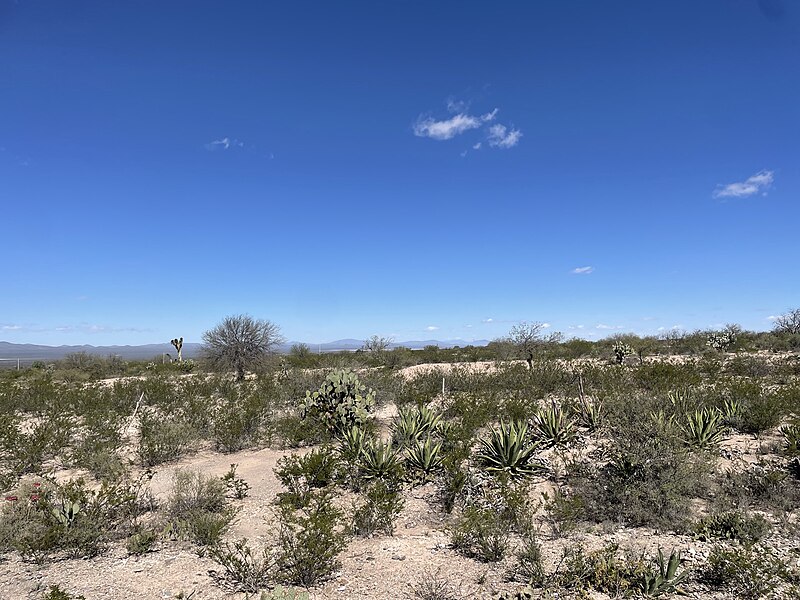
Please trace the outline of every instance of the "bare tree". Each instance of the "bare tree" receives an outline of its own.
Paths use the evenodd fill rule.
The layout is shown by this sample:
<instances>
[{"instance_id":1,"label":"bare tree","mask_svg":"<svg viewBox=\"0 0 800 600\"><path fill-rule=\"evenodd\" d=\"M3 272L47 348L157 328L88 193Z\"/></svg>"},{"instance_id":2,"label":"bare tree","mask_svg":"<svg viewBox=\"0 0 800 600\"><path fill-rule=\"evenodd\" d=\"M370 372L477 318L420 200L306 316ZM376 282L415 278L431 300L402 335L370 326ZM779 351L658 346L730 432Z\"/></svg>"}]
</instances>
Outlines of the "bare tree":
<instances>
[{"instance_id":1,"label":"bare tree","mask_svg":"<svg viewBox=\"0 0 800 600\"><path fill-rule=\"evenodd\" d=\"M511 344L515 349L517 354L526 360L529 369L532 369L533 360L536 354L544 347L549 344L558 343L561 339L561 335L558 331L545 336L544 331L548 325L540 322L532 322L522 321L511 329L505 341Z\"/></svg>"},{"instance_id":2,"label":"bare tree","mask_svg":"<svg viewBox=\"0 0 800 600\"><path fill-rule=\"evenodd\" d=\"M270 354L274 353L276 346L285 341L277 325L267 320L257 320L246 314L225 317L217 326L203 334L203 355L215 368L235 369L237 381L243 381L246 370L260 366Z\"/></svg>"},{"instance_id":3,"label":"bare tree","mask_svg":"<svg viewBox=\"0 0 800 600\"><path fill-rule=\"evenodd\" d=\"M365 340L364 344L362 348L363 351L378 354L384 352L389 349L389 347L393 341L393 338L387 337L383 337L376 335L372 335L369 339Z\"/></svg>"},{"instance_id":4,"label":"bare tree","mask_svg":"<svg viewBox=\"0 0 800 600\"><path fill-rule=\"evenodd\" d=\"M774 324L774 331L777 333L800 334L800 308L789 309L785 314L776 317Z\"/></svg>"}]
</instances>

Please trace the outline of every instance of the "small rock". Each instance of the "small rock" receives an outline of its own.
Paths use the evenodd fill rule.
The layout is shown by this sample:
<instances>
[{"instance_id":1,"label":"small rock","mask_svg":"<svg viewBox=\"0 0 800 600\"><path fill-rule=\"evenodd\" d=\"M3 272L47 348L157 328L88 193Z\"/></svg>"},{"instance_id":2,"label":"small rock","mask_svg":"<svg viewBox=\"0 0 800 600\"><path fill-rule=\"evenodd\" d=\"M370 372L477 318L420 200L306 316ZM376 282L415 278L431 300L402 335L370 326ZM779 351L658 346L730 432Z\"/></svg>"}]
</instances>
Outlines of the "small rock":
<instances>
[{"instance_id":1,"label":"small rock","mask_svg":"<svg viewBox=\"0 0 800 600\"><path fill-rule=\"evenodd\" d=\"M405 555L393 554L391 557L392 560L404 561L406 559Z\"/></svg>"}]
</instances>

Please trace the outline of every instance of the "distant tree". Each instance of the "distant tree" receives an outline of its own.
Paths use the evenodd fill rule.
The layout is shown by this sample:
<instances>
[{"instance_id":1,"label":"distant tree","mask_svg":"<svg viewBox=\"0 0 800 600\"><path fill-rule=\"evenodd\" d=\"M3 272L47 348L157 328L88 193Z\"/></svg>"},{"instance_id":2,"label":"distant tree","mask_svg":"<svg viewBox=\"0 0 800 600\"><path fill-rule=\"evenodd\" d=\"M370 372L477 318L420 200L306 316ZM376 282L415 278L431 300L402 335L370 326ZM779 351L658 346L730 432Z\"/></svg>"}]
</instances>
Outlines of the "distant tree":
<instances>
[{"instance_id":1,"label":"distant tree","mask_svg":"<svg viewBox=\"0 0 800 600\"><path fill-rule=\"evenodd\" d=\"M267 320L257 320L246 314L225 317L217 326L203 334L203 355L213 367L224 369L235 369L237 382L245 378L245 371L262 365L267 357L274 352L276 347L285 341L280 332L279 326Z\"/></svg>"},{"instance_id":2,"label":"distant tree","mask_svg":"<svg viewBox=\"0 0 800 600\"><path fill-rule=\"evenodd\" d=\"M302 343L293 344L290 350L290 356L299 360L303 360L308 358L312 353L310 348L308 344Z\"/></svg>"},{"instance_id":3,"label":"distant tree","mask_svg":"<svg viewBox=\"0 0 800 600\"><path fill-rule=\"evenodd\" d=\"M365 341L362 347L363 351L378 354L384 352L389 349L390 346L394 339L390 337L383 337L376 335L374 335Z\"/></svg>"},{"instance_id":4,"label":"distant tree","mask_svg":"<svg viewBox=\"0 0 800 600\"><path fill-rule=\"evenodd\" d=\"M800 334L800 308L795 308L789 310L784 314L777 317L774 323L774 333Z\"/></svg>"},{"instance_id":5,"label":"distant tree","mask_svg":"<svg viewBox=\"0 0 800 600\"><path fill-rule=\"evenodd\" d=\"M544 335L544 331L548 326L543 323L522 321L511 329L505 341L513 347L516 354L525 360L529 369L532 369L532 365L535 355L548 345L556 343L560 341L562 336L559 332L555 332L548 335Z\"/></svg>"}]
</instances>

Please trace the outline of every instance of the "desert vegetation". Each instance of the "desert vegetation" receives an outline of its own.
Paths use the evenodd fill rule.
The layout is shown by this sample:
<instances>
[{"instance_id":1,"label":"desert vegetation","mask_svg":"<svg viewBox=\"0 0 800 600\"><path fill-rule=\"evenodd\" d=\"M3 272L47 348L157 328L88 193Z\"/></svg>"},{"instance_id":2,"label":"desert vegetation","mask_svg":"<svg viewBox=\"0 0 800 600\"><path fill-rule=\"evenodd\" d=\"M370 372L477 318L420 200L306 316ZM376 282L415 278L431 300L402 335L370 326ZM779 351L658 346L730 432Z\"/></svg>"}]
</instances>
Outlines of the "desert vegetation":
<instances>
[{"instance_id":1,"label":"desert vegetation","mask_svg":"<svg viewBox=\"0 0 800 600\"><path fill-rule=\"evenodd\" d=\"M545 335L542 324L522 324L488 347L391 349L378 338L364 352L317 354L297 345L286 357L270 354L281 334L275 324L242 316L228 318L206 335L207 356L165 365L104 360L87 355L0 374L0 549L3 592L21 598L173 597L304 598L443 598L668 597L681 593L707 598L796 598L800 592L800 355L800 338L788 317L767 334L735 328L652 338L619 335L596 343ZM112 579L86 575L99 569L114 569Z\"/></svg>"}]
</instances>

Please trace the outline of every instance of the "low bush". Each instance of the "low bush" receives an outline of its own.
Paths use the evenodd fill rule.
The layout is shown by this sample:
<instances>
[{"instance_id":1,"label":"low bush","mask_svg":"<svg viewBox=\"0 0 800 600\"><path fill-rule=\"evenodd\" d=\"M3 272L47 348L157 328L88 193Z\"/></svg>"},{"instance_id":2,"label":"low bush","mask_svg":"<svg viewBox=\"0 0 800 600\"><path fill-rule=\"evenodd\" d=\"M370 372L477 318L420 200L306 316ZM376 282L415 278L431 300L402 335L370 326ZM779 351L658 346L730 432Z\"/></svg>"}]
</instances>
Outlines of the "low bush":
<instances>
[{"instance_id":1,"label":"low bush","mask_svg":"<svg viewBox=\"0 0 800 600\"><path fill-rule=\"evenodd\" d=\"M338 556L345 546L345 536L337 527L343 516L342 512L334 506L329 495L322 492L315 493L308 505L302 509L295 511L285 508L281 511L277 561L277 576L285 583L309 587L329 577L339 566Z\"/></svg>"},{"instance_id":2,"label":"low bush","mask_svg":"<svg viewBox=\"0 0 800 600\"><path fill-rule=\"evenodd\" d=\"M764 546L746 546L738 545L730 547L718 545L712 549L706 565L701 574L701 580L713 588L723 589L737 597L752 600L769 597L779 588L785 585L792 588L796 595L800 590L790 582L797 581L797 575L790 572L786 562L771 548ZM785 598L794 597L791 592L787 591Z\"/></svg>"},{"instance_id":3,"label":"low bush","mask_svg":"<svg viewBox=\"0 0 800 600\"><path fill-rule=\"evenodd\" d=\"M381 532L387 535L394 535L394 522L404 506L404 502L399 487L391 483L377 480L366 488L365 498L362 504L354 506L351 528L352 533L359 536L370 536L377 532Z\"/></svg>"}]
</instances>

